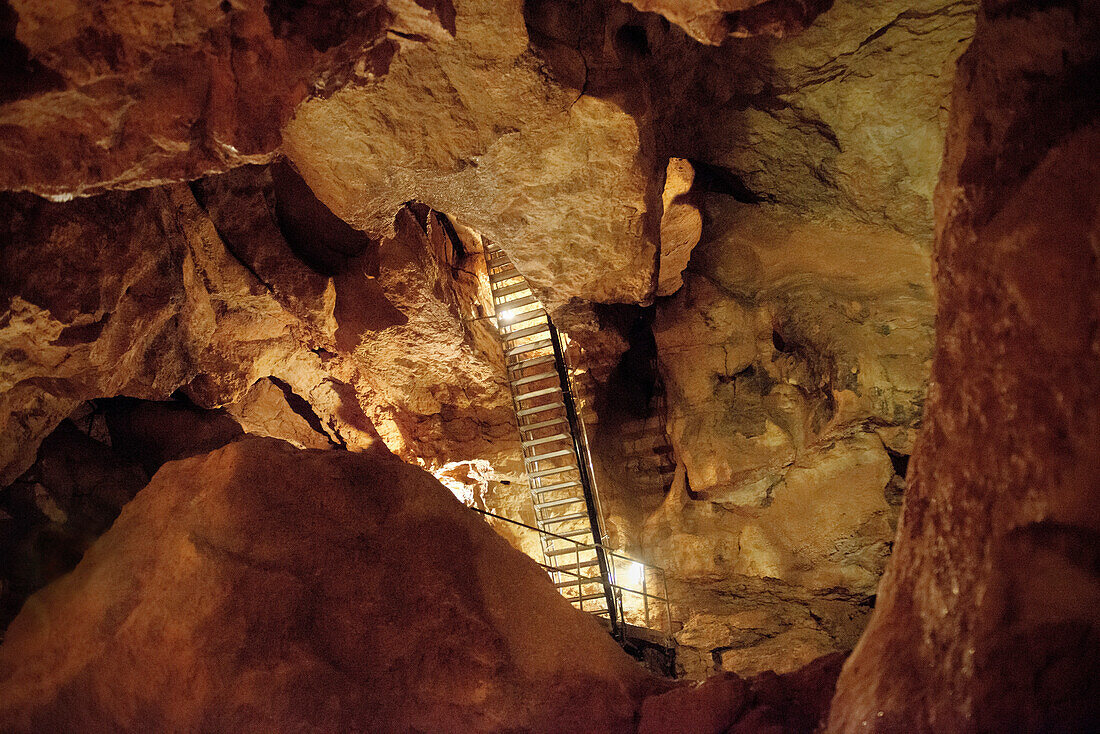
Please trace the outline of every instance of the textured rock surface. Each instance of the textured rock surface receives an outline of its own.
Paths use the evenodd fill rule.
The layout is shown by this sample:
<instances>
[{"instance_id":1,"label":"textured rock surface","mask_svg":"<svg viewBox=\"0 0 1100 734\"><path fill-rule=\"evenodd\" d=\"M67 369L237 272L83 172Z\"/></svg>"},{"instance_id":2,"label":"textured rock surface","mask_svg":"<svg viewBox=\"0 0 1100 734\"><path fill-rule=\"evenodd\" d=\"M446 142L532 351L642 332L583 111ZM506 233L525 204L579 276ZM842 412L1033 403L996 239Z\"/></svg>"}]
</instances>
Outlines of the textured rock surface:
<instances>
[{"instance_id":1,"label":"textured rock surface","mask_svg":"<svg viewBox=\"0 0 1100 734\"><path fill-rule=\"evenodd\" d=\"M574 51L571 74L560 81L548 75L541 60L529 47L521 2L463 0L455 3L455 40L437 40L401 50L386 77L374 85L347 87L326 98L313 99L300 107L285 132L285 149L317 196L342 218L378 237L392 231L393 215L412 198L448 214L501 245L551 308L560 308L572 298L605 301L638 301L650 296L654 285L661 166L654 160L636 120L612 102L580 93L584 65Z\"/></svg>"},{"instance_id":2,"label":"textured rock surface","mask_svg":"<svg viewBox=\"0 0 1100 734\"><path fill-rule=\"evenodd\" d=\"M432 2L361 0L349 3L232 1L200 3L160 0L135 6L125 0L99 0L77 3L16 1L4 5L0 22L0 39L5 51L5 67L0 77L0 189L28 191L55 197L90 194L109 188L131 188L187 179L270 157L281 143L281 129L297 105L311 93L330 90L352 80L384 73L397 47L386 32L445 34L446 2L439 13Z\"/></svg>"},{"instance_id":3,"label":"textured rock surface","mask_svg":"<svg viewBox=\"0 0 1100 734\"><path fill-rule=\"evenodd\" d=\"M872 604L858 596L840 591L817 593L799 586L770 579L736 578L709 583L669 581L669 593L674 602L673 617L685 623L675 634L677 667L685 678L699 681L724 670L749 677L765 671L791 672L826 654L850 650L856 643L866 624Z\"/></svg>"},{"instance_id":4,"label":"textured rock surface","mask_svg":"<svg viewBox=\"0 0 1100 734\"><path fill-rule=\"evenodd\" d=\"M687 46L673 34L650 30L655 89L683 104L662 107L665 145L694 163L697 187L710 193L702 200L706 223L678 294L659 303L654 324L658 359L668 395L668 429L677 460L686 469L686 482L648 522L649 557L689 577L716 578L730 572L769 576L821 589L836 586L871 594L889 547L894 513L888 496L896 485L891 459L910 453L923 402L932 338L932 293L929 272L932 188L939 157L952 63L971 32L973 4L928 2L833 7L802 35L780 42L752 39L710 50ZM812 527L787 525L804 521L806 505L817 508ZM692 98L704 100L704 111L683 112Z\"/></svg>"},{"instance_id":5,"label":"textured rock surface","mask_svg":"<svg viewBox=\"0 0 1100 734\"><path fill-rule=\"evenodd\" d=\"M812 734L828 714L831 693L845 656L842 652L826 656L787 675L764 673L747 680L728 673L714 677L694 688L678 688L663 694L647 698L642 706L638 734Z\"/></svg>"},{"instance_id":6,"label":"textured rock surface","mask_svg":"<svg viewBox=\"0 0 1100 734\"><path fill-rule=\"evenodd\" d=\"M624 0L640 10L659 13L682 28L695 39L704 43L719 45L730 36L743 36L763 34L780 37L803 30L817 15L831 4L820 0Z\"/></svg>"},{"instance_id":7,"label":"textured rock surface","mask_svg":"<svg viewBox=\"0 0 1100 734\"><path fill-rule=\"evenodd\" d=\"M294 402L301 419L285 426L297 443L328 442L354 449L370 446L380 425L390 446L408 459L420 458L429 466L456 460L488 459L496 463L514 462L518 447L502 378L468 334L455 297L447 293L452 267L438 265L422 225L406 214L398 237L378 244L365 239L350 249L343 235L327 237L319 218L307 251L294 234L302 228L280 215L280 188L267 168L253 166L187 186L181 185L105 195L58 205L14 196L3 201L8 229L0 281L6 314L0 326L0 396L4 409L0 484L6 485L32 463L37 442L83 400L120 394L161 401L181 387L203 408L238 404L242 419L256 381L271 377ZM336 264L336 275L321 273L305 263L323 257ZM414 382L409 374L432 376Z\"/></svg>"},{"instance_id":8,"label":"textured rock surface","mask_svg":"<svg viewBox=\"0 0 1100 734\"><path fill-rule=\"evenodd\" d=\"M444 731L632 731L639 697L664 686L646 675L591 618L575 610L559 596L538 567L511 548L425 472L378 453L302 452L273 439L249 439L197 458L165 465L72 574L34 597L10 629L0 653L0 727L7 731L147 730L166 729Z\"/></svg>"},{"instance_id":9,"label":"textured rock surface","mask_svg":"<svg viewBox=\"0 0 1100 734\"><path fill-rule=\"evenodd\" d=\"M937 194L936 277L939 327L925 422L914 459L897 543L872 622L841 676L829 726L835 732L1095 731L1100 725L1100 567L1097 563L1100 448L1100 228L1100 120L1094 83L1100 57L1100 5L985 3L976 39L960 64L944 168Z\"/></svg>"}]
</instances>

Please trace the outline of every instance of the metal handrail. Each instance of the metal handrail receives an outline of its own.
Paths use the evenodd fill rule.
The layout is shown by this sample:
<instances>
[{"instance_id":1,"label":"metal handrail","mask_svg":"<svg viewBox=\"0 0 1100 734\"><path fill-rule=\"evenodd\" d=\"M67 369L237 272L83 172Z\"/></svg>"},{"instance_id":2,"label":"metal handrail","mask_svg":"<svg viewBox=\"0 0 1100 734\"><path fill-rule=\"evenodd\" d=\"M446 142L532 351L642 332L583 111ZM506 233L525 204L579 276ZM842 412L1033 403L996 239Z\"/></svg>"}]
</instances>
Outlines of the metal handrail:
<instances>
[{"instance_id":1,"label":"metal handrail","mask_svg":"<svg viewBox=\"0 0 1100 734\"><path fill-rule=\"evenodd\" d=\"M576 546L573 552L599 549L609 558L636 564L642 568L641 590L620 584L613 572L606 585L616 590L620 598L614 608L619 620L611 620L621 636L625 634L626 626L631 625L657 631L665 636L670 647L673 628L670 602L667 595L667 579L663 569L642 562L618 552L600 543L586 543L472 506L466 506L481 515L503 521L539 534L559 539ZM578 579L578 585L583 585L585 581L592 584L605 583L600 577L587 577L577 572L556 568L548 564L535 562L550 573L569 575ZM641 615L627 619L627 611L621 599L623 594L636 596L641 602ZM661 596L650 591L647 577L649 573L657 575L665 595ZM659 608L663 607L663 615L655 613L650 607L651 600ZM654 616L659 623L659 627L653 626Z\"/></svg>"}]
</instances>

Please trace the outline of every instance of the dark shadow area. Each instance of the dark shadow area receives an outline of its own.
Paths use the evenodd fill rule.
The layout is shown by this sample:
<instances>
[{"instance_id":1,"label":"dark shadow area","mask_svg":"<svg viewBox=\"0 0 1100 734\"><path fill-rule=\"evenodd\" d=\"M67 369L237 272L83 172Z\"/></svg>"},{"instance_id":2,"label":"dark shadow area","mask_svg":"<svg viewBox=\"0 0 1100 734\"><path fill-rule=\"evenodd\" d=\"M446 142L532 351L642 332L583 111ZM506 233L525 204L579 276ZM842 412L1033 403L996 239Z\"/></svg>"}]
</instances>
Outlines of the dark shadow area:
<instances>
[{"instance_id":1,"label":"dark shadow area","mask_svg":"<svg viewBox=\"0 0 1100 734\"><path fill-rule=\"evenodd\" d=\"M46 92L59 90L65 88L65 80L60 74L30 57L28 50L16 37L18 16L8 0L0 0L0 105Z\"/></svg>"},{"instance_id":2,"label":"dark shadow area","mask_svg":"<svg viewBox=\"0 0 1100 734\"><path fill-rule=\"evenodd\" d=\"M366 234L352 227L334 214L316 196L299 174L286 161L270 166L274 197L274 210L281 232L294 253L313 270L325 275L336 275L346 270L354 259L367 255L365 266L370 274L377 274L377 247Z\"/></svg>"}]
</instances>

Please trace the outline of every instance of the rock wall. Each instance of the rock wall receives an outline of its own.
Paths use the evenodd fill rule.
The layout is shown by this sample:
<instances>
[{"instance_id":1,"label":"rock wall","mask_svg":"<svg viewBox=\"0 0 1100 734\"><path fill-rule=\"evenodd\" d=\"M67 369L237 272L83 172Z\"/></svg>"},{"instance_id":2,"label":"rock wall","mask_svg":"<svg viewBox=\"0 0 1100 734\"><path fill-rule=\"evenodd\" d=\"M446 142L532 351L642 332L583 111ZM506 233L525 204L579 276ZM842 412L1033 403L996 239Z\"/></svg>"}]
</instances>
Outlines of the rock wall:
<instances>
[{"instance_id":1,"label":"rock wall","mask_svg":"<svg viewBox=\"0 0 1100 734\"><path fill-rule=\"evenodd\" d=\"M7 244L1 251L6 316L0 334L4 356L0 397L4 425L0 484L8 484L32 463L37 443L84 400L119 395L162 401L181 387L196 404L209 408L238 404L241 421L255 427L264 422L258 381L270 378L304 405L309 431L288 418L286 436L303 445L320 440L353 449L368 447L382 433L392 450L433 467L454 460L488 459L507 475L516 471L518 445L503 378L489 356L476 346L446 285L455 276L434 257L425 228L410 212L402 215L399 236L377 243L352 230L358 242L326 220L342 224L325 209L314 218L312 236L304 245L291 222L279 217L282 190L267 167L252 167L185 185L107 194L68 203L49 203L18 195L4 199ZM308 262L328 261L328 273L311 267Z\"/></svg>"},{"instance_id":2,"label":"rock wall","mask_svg":"<svg viewBox=\"0 0 1100 734\"><path fill-rule=\"evenodd\" d=\"M681 162L667 171L659 292L651 324L662 399L628 421L610 411L595 433L614 538L685 583L684 627L712 630L680 641L697 675L724 667L750 674L764 665L794 668L816 653L853 645L890 551L910 452L920 423L932 349L934 309L930 272L933 186L941 155L954 62L972 34L975 4L937 1L833 6L801 34L779 40L755 36L707 48L652 16L603 6L570 15L565 4L544 2L527 9L532 36L550 67L564 77L571 52L585 60L587 93L614 99L630 88L661 154ZM682 474L654 492L649 475L612 468L648 448L616 437L663 423ZM675 233L690 231L693 212L702 211L702 229L681 277ZM743 626L748 612L770 613L781 607L774 623ZM626 46L632 49L630 65L617 61ZM823 616L805 620L820 599ZM728 603L735 593L749 600L748 605ZM772 649L789 649L786 660L777 660Z\"/></svg>"},{"instance_id":3,"label":"rock wall","mask_svg":"<svg viewBox=\"0 0 1100 734\"><path fill-rule=\"evenodd\" d=\"M839 732L1095 731L1100 725L1100 568L1097 563L1100 450L1100 194L1100 116L1094 84L1100 58L1100 6L1096 3L984 3L975 40L961 61L952 106L952 121L937 197L936 279L938 326L932 381L896 545L871 624L842 673L828 730Z\"/></svg>"},{"instance_id":4,"label":"rock wall","mask_svg":"<svg viewBox=\"0 0 1100 734\"><path fill-rule=\"evenodd\" d=\"M632 116L612 102L584 93L576 74L555 79L529 46L521 1L461 0L455 3L455 37L411 44L396 57L387 75L376 84L346 87L330 96L316 98L301 106L285 130L285 150L318 196L341 218L378 237L392 231L393 216L408 200L417 199L473 228L501 246L551 310L560 310L573 298L595 301L639 301L648 297L654 286L662 178L649 141Z\"/></svg>"}]
</instances>

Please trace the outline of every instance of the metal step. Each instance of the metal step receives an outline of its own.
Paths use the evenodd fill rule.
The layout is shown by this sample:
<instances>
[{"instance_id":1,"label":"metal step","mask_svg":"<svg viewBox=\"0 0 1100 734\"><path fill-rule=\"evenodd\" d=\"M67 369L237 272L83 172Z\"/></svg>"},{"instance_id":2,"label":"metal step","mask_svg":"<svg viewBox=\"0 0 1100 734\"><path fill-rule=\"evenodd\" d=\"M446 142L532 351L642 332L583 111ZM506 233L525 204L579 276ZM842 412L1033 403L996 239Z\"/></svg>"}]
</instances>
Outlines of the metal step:
<instances>
[{"instance_id":1,"label":"metal step","mask_svg":"<svg viewBox=\"0 0 1100 734\"><path fill-rule=\"evenodd\" d=\"M592 584L598 584L602 586L603 582L600 576L591 577L583 576L574 576L566 581L557 582L553 585L559 589L569 587L584 586Z\"/></svg>"},{"instance_id":2,"label":"metal step","mask_svg":"<svg viewBox=\"0 0 1100 734\"><path fill-rule=\"evenodd\" d=\"M559 385L551 387L539 389L524 393L516 393L515 398L516 402L524 401L552 394L561 394L561 389Z\"/></svg>"},{"instance_id":3,"label":"metal step","mask_svg":"<svg viewBox=\"0 0 1100 734\"><path fill-rule=\"evenodd\" d=\"M595 552L595 547L588 544L582 544L574 547L555 549L544 551L544 556L553 557L568 554L578 553ZM559 534L564 535L564 533Z\"/></svg>"},{"instance_id":4,"label":"metal step","mask_svg":"<svg viewBox=\"0 0 1100 734\"><path fill-rule=\"evenodd\" d=\"M550 338L513 347L505 351L506 358L542 349L551 348L552 344Z\"/></svg>"},{"instance_id":5,"label":"metal step","mask_svg":"<svg viewBox=\"0 0 1100 734\"><path fill-rule=\"evenodd\" d=\"M546 322L512 332L502 332L501 337L503 342L510 343L520 339L542 333L546 333L549 337L549 330Z\"/></svg>"},{"instance_id":6,"label":"metal step","mask_svg":"<svg viewBox=\"0 0 1100 734\"><path fill-rule=\"evenodd\" d=\"M498 309L498 314L501 309L506 310L513 310L530 304L537 303L538 301L537 297L532 294L511 300L497 303Z\"/></svg>"},{"instance_id":7,"label":"metal step","mask_svg":"<svg viewBox=\"0 0 1100 734\"><path fill-rule=\"evenodd\" d=\"M568 471L576 471L577 467L574 465L568 465L561 467L557 467L550 469L541 470L533 472L528 472L529 479L536 479L540 477Z\"/></svg>"},{"instance_id":8,"label":"metal step","mask_svg":"<svg viewBox=\"0 0 1100 734\"><path fill-rule=\"evenodd\" d=\"M549 518L544 520L540 520L540 525L546 525L557 524L574 520L583 519L588 517L587 512L583 512L579 513L575 513Z\"/></svg>"},{"instance_id":9,"label":"metal step","mask_svg":"<svg viewBox=\"0 0 1100 734\"><path fill-rule=\"evenodd\" d=\"M578 497L571 497L552 501L544 503L539 503L535 505L536 509L539 510L575 503L584 503L586 499L582 496Z\"/></svg>"},{"instance_id":10,"label":"metal step","mask_svg":"<svg viewBox=\"0 0 1100 734\"><path fill-rule=\"evenodd\" d=\"M524 449L532 448L536 446L559 441L571 439L571 434L561 433L554 435L528 441L521 441L521 444Z\"/></svg>"},{"instance_id":11,"label":"metal step","mask_svg":"<svg viewBox=\"0 0 1100 734\"><path fill-rule=\"evenodd\" d=\"M519 428L521 432L532 432L554 425L567 423L567 418L561 417L529 424L521 424Z\"/></svg>"},{"instance_id":12,"label":"metal step","mask_svg":"<svg viewBox=\"0 0 1100 734\"><path fill-rule=\"evenodd\" d=\"M576 486L580 486L580 482L576 481L568 481L542 487L533 488L532 493L539 494L570 488Z\"/></svg>"},{"instance_id":13,"label":"metal step","mask_svg":"<svg viewBox=\"0 0 1100 734\"><path fill-rule=\"evenodd\" d=\"M503 271L495 273L490 273L489 280L491 284L495 284L504 281L523 276L511 263L506 263L501 266Z\"/></svg>"},{"instance_id":14,"label":"metal step","mask_svg":"<svg viewBox=\"0 0 1100 734\"><path fill-rule=\"evenodd\" d=\"M524 456L524 463L532 463L544 461L555 458L559 458L565 456L573 456L573 449L571 447L567 449L555 451L545 454L528 457Z\"/></svg>"},{"instance_id":15,"label":"metal step","mask_svg":"<svg viewBox=\"0 0 1100 734\"><path fill-rule=\"evenodd\" d=\"M573 603L579 603L585 601L596 599L606 599L604 591L599 593L585 594L578 596L568 596L564 598Z\"/></svg>"},{"instance_id":16,"label":"metal step","mask_svg":"<svg viewBox=\"0 0 1100 734\"><path fill-rule=\"evenodd\" d=\"M556 359L554 355L545 355L521 361L508 365L508 370L521 370L530 367L548 363L553 363Z\"/></svg>"},{"instance_id":17,"label":"metal step","mask_svg":"<svg viewBox=\"0 0 1100 734\"><path fill-rule=\"evenodd\" d=\"M519 283L498 288L491 288L493 297L495 302L500 303L499 299L509 295L529 290L526 280L519 282Z\"/></svg>"},{"instance_id":18,"label":"metal step","mask_svg":"<svg viewBox=\"0 0 1100 734\"><path fill-rule=\"evenodd\" d=\"M538 318L542 318L546 316L545 310L540 308L519 313L506 321L505 325L510 327L533 320Z\"/></svg>"},{"instance_id":19,"label":"metal step","mask_svg":"<svg viewBox=\"0 0 1100 734\"><path fill-rule=\"evenodd\" d=\"M553 570L558 571L570 571L593 566L598 564L598 560L594 558L588 561L584 561L577 563L573 563L560 566L552 566Z\"/></svg>"},{"instance_id":20,"label":"metal step","mask_svg":"<svg viewBox=\"0 0 1100 734\"><path fill-rule=\"evenodd\" d=\"M525 417L525 416L558 408L563 408L564 404L561 402L553 402L543 405L537 406L516 411L517 417Z\"/></svg>"},{"instance_id":21,"label":"metal step","mask_svg":"<svg viewBox=\"0 0 1100 734\"><path fill-rule=\"evenodd\" d=\"M582 528L568 531L564 531L556 533L558 535L569 538L575 538L575 537L588 534L591 535L592 533L590 528Z\"/></svg>"},{"instance_id":22,"label":"metal step","mask_svg":"<svg viewBox=\"0 0 1100 734\"><path fill-rule=\"evenodd\" d=\"M511 385L515 387L549 378L558 376L556 372L547 372L517 379L511 381Z\"/></svg>"}]
</instances>

